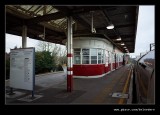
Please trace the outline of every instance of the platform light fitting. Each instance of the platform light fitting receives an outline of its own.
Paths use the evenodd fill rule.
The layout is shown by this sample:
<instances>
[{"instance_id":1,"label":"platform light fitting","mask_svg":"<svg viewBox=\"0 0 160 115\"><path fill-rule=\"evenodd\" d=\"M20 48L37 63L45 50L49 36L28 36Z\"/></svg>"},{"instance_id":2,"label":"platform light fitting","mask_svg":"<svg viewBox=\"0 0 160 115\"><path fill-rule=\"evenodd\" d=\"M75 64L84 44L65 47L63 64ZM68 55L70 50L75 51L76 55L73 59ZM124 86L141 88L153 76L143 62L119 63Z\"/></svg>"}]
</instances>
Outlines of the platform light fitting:
<instances>
[{"instance_id":1,"label":"platform light fitting","mask_svg":"<svg viewBox=\"0 0 160 115\"><path fill-rule=\"evenodd\" d=\"M96 33L96 29L94 27L92 33Z\"/></svg>"},{"instance_id":2,"label":"platform light fitting","mask_svg":"<svg viewBox=\"0 0 160 115\"><path fill-rule=\"evenodd\" d=\"M121 43L121 45L126 45L123 43Z\"/></svg>"},{"instance_id":3,"label":"platform light fitting","mask_svg":"<svg viewBox=\"0 0 160 115\"><path fill-rule=\"evenodd\" d=\"M113 29L114 27L114 25L112 24L110 24L105 28L109 29Z\"/></svg>"},{"instance_id":4,"label":"platform light fitting","mask_svg":"<svg viewBox=\"0 0 160 115\"><path fill-rule=\"evenodd\" d=\"M121 37L119 37L115 40L120 41L121 41Z\"/></svg>"}]
</instances>

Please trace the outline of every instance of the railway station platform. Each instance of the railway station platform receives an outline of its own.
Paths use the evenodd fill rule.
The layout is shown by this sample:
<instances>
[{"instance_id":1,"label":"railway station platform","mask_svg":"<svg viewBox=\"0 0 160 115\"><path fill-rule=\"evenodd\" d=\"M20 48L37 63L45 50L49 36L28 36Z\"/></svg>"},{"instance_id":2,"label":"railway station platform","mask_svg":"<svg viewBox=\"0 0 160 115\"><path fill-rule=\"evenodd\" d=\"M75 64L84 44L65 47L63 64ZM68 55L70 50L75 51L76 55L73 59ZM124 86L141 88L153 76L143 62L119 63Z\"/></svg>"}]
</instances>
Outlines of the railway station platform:
<instances>
[{"instance_id":1,"label":"railway station platform","mask_svg":"<svg viewBox=\"0 0 160 115\"><path fill-rule=\"evenodd\" d=\"M65 73L61 72L62 73L54 73L43 75L36 76L35 92L34 97L31 97L31 91L22 90L18 89L14 89L13 92L16 94L11 95L7 94L9 93L9 86L6 85L6 95L5 93L6 98L5 103L6 101L6 105L22 105L29 104L27 105L36 104L48 104L52 105L61 104L104 104L108 105L113 104L131 104L132 100L132 64L126 64L125 66L121 66L121 67L100 78L93 78L89 79L75 78L73 80L73 91L71 92L67 92L67 82Z\"/></svg>"}]
</instances>

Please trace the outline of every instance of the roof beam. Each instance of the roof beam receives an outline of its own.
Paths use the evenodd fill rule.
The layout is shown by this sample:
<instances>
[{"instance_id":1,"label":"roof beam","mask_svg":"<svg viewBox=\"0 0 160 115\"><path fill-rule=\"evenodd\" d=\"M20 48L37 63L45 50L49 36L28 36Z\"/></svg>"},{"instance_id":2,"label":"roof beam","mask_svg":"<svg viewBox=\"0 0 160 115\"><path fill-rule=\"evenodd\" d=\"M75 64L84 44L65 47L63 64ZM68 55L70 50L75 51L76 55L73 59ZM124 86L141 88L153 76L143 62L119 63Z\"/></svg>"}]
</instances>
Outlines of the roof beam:
<instances>
[{"instance_id":1,"label":"roof beam","mask_svg":"<svg viewBox=\"0 0 160 115\"><path fill-rule=\"evenodd\" d=\"M28 28L33 29L35 29L43 33L44 31L44 27L40 25L37 24L33 26L29 25ZM63 32L59 32L51 30L47 28L46 27L46 32L49 32L45 34L54 34L55 36L64 35Z\"/></svg>"},{"instance_id":2,"label":"roof beam","mask_svg":"<svg viewBox=\"0 0 160 115\"><path fill-rule=\"evenodd\" d=\"M109 17L106 10L102 9L102 11L105 16L105 18L108 24L112 23L112 22ZM116 35L119 35L119 33L116 29L116 28L111 29L113 30ZM114 25L114 24L113 23L113 25Z\"/></svg>"},{"instance_id":3,"label":"roof beam","mask_svg":"<svg viewBox=\"0 0 160 115\"><path fill-rule=\"evenodd\" d=\"M60 19L66 17L66 14L61 12L57 12L55 13L49 14L41 16L40 16L33 18L27 20L27 24L37 23L42 22L46 22L52 20Z\"/></svg>"},{"instance_id":4,"label":"roof beam","mask_svg":"<svg viewBox=\"0 0 160 115\"><path fill-rule=\"evenodd\" d=\"M70 9L66 6L52 6L62 12L69 12L71 16L72 15L79 14L87 13L91 11L95 11L100 10L100 8L96 6L78 6L78 8L76 7L72 9Z\"/></svg>"},{"instance_id":5,"label":"roof beam","mask_svg":"<svg viewBox=\"0 0 160 115\"><path fill-rule=\"evenodd\" d=\"M63 31L62 33L62 29L60 33L59 31L61 30L59 29L60 30L56 29L46 22L42 22L38 24L35 22L30 23L26 23L26 20L22 18L22 19L19 18L15 16L14 15L7 12L6 15L6 23L7 21L6 26L7 24L6 29L13 29L17 27L21 27L24 23L25 24L30 27L34 26L32 25L37 26L43 26L47 28L52 30L52 33L58 34L62 35ZM25 17L25 15L21 15L23 14L20 15Z\"/></svg>"},{"instance_id":6,"label":"roof beam","mask_svg":"<svg viewBox=\"0 0 160 115\"><path fill-rule=\"evenodd\" d=\"M91 31L91 25L87 23L87 22L77 15L74 15L73 18L75 20L78 22L88 30Z\"/></svg>"},{"instance_id":7,"label":"roof beam","mask_svg":"<svg viewBox=\"0 0 160 115\"><path fill-rule=\"evenodd\" d=\"M27 19L31 17L26 14L22 12L18 11L17 10L16 8L7 6L6 7L5 11L6 9L6 13L8 13L21 18L23 19ZM22 14L23 14L23 15L22 16Z\"/></svg>"},{"instance_id":8,"label":"roof beam","mask_svg":"<svg viewBox=\"0 0 160 115\"><path fill-rule=\"evenodd\" d=\"M115 28L122 28L126 27L135 26L135 23L128 23L130 24L125 24L115 25Z\"/></svg>"},{"instance_id":9,"label":"roof beam","mask_svg":"<svg viewBox=\"0 0 160 115\"><path fill-rule=\"evenodd\" d=\"M103 34L110 42L123 52L126 51L120 47L114 42L105 34Z\"/></svg>"},{"instance_id":10,"label":"roof beam","mask_svg":"<svg viewBox=\"0 0 160 115\"><path fill-rule=\"evenodd\" d=\"M87 30L90 30L90 26L91 28L90 24L87 23L87 22L77 15L78 13L79 12L75 12L73 13L74 10L72 11L66 7L62 6L53 6L61 12L64 12L65 14L72 15L73 19L78 22L85 27L86 27ZM81 10L78 11L81 12Z\"/></svg>"}]
</instances>

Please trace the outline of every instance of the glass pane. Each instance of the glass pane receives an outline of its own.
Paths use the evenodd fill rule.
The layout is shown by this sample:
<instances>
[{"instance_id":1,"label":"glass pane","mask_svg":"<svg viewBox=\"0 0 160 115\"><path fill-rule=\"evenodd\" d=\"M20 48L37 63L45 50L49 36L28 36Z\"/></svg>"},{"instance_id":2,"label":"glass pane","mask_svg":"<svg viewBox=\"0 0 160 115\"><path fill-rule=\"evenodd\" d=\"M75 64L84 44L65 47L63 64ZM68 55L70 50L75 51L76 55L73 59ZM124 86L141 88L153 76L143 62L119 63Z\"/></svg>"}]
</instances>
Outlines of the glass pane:
<instances>
[{"instance_id":1,"label":"glass pane","mask_svg":"<svg viewBox=\"0 0 160 115\"><path fill-rule=\"evenodd\" d=\"M83 56L83 60L89 60L89 56Z\"/></svg>"},{"instance_id":2,"label":"glass pane","mask_svg":"<svg viewBox=\"0 0 160 115\"><path fill-rule=\"evenodd\" d=\"M101 60L101 55L98 55L98 60Z\"/></svg>"},{"instance_id":3,"label":"glass pane","mask_svg":"<svg viewBox=\"0 0 160 115\"><path fill-rule=\"evenodd\" d=\"M104 58L102 56L102 63L104 63Z\"/></svg>"},{"instance_id":4,"label":"glass pane","mask_svg":"<svg viewBox=\"0 0 160 115\"><path fill-rule=\"evenodd\" d=\"M89 64L89 56L83 56L83 58L82 63L85 64Z\"/></svg>"},{"instance_id":5,"label":"glass pane","mask_svg":"<svg viewBox=\"0 0 160 115\"><path fill-rule=\"evenodd\" d=\"M74 63L76 64L80 64L80 56L74 56Z\"/></svg>"},{"instance_id":6,"label":"glass pane","mask_svg":"<svg viewBox=\"0 0 160 115\"><path fill-rule=\"evenodd\" d=\"M104 54L104 50L102 48L102 56Z\"/></svg>"},{"instance_id":7,"label":"glass pane","mask_svg":"<svg viewBox=\"0 0 160 115\"><path fill-rule=\"evenodd\" d=\"M75 50L74 48L74 55L80 55L80 48L76 48Z\"/></svg>"},{"instance_id":8,"label":"glass pane","mask_svg":"<svg viewBox=\"0 0 160 115\"><path fill-rule=\"evenodd\" d=\"M97 60L97 56L91 56L91 60Z\"/></svg>"},{"instance_id":9,"label":"glass pane","mask_svg":"<svg viewBox=\"0 0 160 115\"><path fill-rule=\"evenodd\" d=\"M80 52L74 52L74 55L80 55Z\"/></svg>"},{"instance_id":10,"label":"glass pane","mask_svg":"<svg viewBox=\"0 0 160 115\"><path fill-rule=\"evenodd\" d=\"M73 50L75 51L78 52L76 51L80 52L80 50L81 49L77 48Z\"/></svg>"},{"instance_id":11,"label":"glass pane","mask_svg":"<svg viewBox=\"0 0 160 115\"><path fill-rule=\"evenodd\" d=\"M91 51L91 64L97 64L97 49L90 49Z\"/></svg>"},{"instance_id":12,"label":"glass pane","mask_svg":"<svg viewBox=\"0 0 160 115\"><path fill-rule=\"evenodd\" d=\"M90 49L91 51L91 56L97 56L97 49Z\"/></svg>"},{"instance_id":13,"label":"glass pane","mask_svg":"<svg viewBox=\"0 0 160 115\"><path fill-rule=\"evenodd\" d=\"M83 56L84 55L89 55L89 49L82 49Z\"/></svg>"},{"instance_id":14,"label":"glass pane","mask_svg":"<svg viewBox=\"0 0 160 115\"><path fill-rule=\"evenodd\" d=\"M97 64L97 60L91 60L91 64Z\"/></svg>"},{"instance_id":15,"label":"glass pane","mask_svg":"<svg viewBox=\"0 0 160 115\"><path fill-rule=\"evenodd\" d=\"M102 53L101 49L98 49L98 55L101 55Z\"/></svg>"},{"instance_id":16,"label":"glass pane","mask_svg":"<svg viewBox=\"0 0 160 115\"><path fill-rule=\"evenodd\" d=\"M101 64L101 60L98 60L98 64Z\"/></svg>"}]
</instances>

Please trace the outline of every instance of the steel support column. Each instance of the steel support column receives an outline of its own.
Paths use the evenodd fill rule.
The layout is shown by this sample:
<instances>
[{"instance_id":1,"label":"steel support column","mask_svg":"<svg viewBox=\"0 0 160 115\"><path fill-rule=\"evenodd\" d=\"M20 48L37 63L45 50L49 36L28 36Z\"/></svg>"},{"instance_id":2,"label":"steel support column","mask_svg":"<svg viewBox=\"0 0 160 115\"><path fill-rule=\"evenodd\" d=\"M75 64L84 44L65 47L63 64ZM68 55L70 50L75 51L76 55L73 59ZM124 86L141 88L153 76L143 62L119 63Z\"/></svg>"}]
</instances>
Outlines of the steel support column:
<instances>
[{"instance_id":1,"label":"steel support column","mask_svg":"<svg viewBox=\"0 0 160 115\"><path fill-rule=\"evenodd\" d=\"M72 36L72 17L70 17L72 16L68 17L67 30L68 30L67 39L67 91L70 92L73 90L73 67L72 60L73 54L72 50L73 52L72 45L73 41Z\"/></svg>"},{"instance_id":2,"label":"steel support column","mask_svg":"<svg viewBox=\"0 0 160 115\"><path fill-rule=\"evenodd\" d=\"M27 46L27 26L25 25L23 25L22 34L22 48L26 48Z\"/></svg>"}]
</instances>

